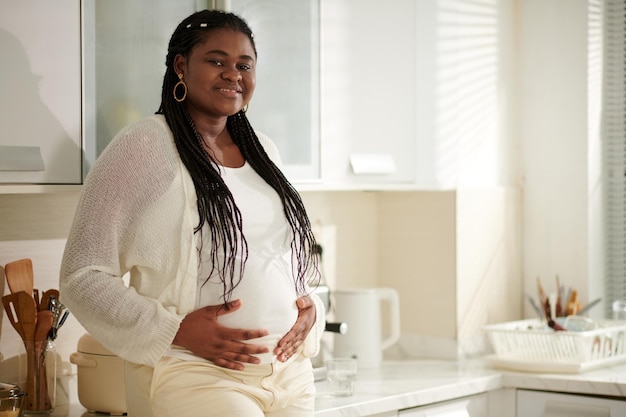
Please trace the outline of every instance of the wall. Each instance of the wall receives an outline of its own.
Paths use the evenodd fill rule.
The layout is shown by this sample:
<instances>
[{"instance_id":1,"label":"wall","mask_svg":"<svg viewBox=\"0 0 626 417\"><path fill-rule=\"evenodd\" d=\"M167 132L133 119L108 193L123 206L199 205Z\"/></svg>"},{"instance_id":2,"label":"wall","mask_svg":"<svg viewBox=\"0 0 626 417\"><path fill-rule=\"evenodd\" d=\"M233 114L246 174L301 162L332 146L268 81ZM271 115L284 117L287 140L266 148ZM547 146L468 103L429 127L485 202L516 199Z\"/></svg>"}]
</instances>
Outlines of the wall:
<instances>
[{"instance_id":1,"label":"wall","mask_svg":"<svg viewBox=\"0 0 626 417\"><path fill-rule=\"evenodd\" d=\"M78 199L78 193L59 193L57 194L0 194L0 266L18 259L31 258L33 262L34 276L34 287L42 291L53 288L58 289L58 276L62 254ZM84 331L71 314L60 331L56 343L60 361L59 375L67 375L67 378L61 378L57 396L58 403L65 403L71 395L75 400L77 393L69 390L69 384L75 371L69 361L69 355L75 351L78 339ZM5 361L0 363L1 381L20 381L19 375L25 374L26 365L23 356L24 350L18 335L4 315L4 308L0 312L2 323L0 330L0 356L4 356ZM4 275L4 269L0 267L0 293L4 294L9 292Z\"/></svg>"},{"instance_id":2,"label":"wall","mask_svg":"<svg viewBox=\"0 0 626 417\"><path fill-rule=\"evenodd\" d=\"M540 278L547 291L556 291L555 276L559 275L562 286L577 288L584 302L602 296L602 275L599 231L601 215L601 192L599 156L600 143L599 108L597 92L589 88L601 85L588 77L600 77L597 55L589 61L590 53L598 53L589 42L589 4L588 0L523 0L517 2L519 19L519 63L515 95L519 100L519 116L515 130L521 144L523 172L522 184L524 203L523 218L524 290L534 296L537 292L536 279ZM602 313L602 306L592 309L592 317L599 317ZM526 304L526 316L533 316L530 307Z\"/></svg>"},{"instance_id":3,"label":"wall","mask_svg":"<svg viewBox=\"0 0 626 417\"><path fill-rule=\"evenodd\" d=\"M378 285L396 288L400 294L402 336L398 344L386 352L389 357L404 358L426 357L455 358L479 355L489 351L490 347L484 336L484 325L519 319L522 312L521 271L520 196L517 190L509 188L474 188L455 190L412 193L399 192L380 195L378 224L380 248Z\"/></svg>"}]
</instances>

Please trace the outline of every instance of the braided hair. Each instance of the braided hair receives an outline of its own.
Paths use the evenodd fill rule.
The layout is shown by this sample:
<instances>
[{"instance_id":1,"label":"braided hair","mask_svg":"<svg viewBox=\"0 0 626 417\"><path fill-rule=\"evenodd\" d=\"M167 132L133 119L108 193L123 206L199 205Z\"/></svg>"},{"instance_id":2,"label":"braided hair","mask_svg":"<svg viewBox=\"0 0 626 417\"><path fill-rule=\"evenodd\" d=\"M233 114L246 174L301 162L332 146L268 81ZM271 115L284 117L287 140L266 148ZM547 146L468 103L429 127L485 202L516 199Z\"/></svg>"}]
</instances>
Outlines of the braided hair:
<instances>
[{"instance_id":1,"label":"braided hair","mask_svg":"<svg viewBox=\"0 0 626 417\"><path fill-rule=\"evenodd\" d=\"M182 161L192 177L196 192L199 221L193 233L202 233L203 226L207 224L212 237L210 252L212 267L209 278L216 270L223 284L224 303L229 302L233 289L241 282L248 253L247 243L243 233L241 214L228 188L220 175L217 162L204 148L202 137L198 132L184 102L176 102L173 94L174 88L179 80L174 70L174 60L178 54L188 57L193 47L197 44L205 41L212 29L228 28L248 35L256 56L256 48L251 30L243 19L234 14L216 10L203 10L190 15L179 24L170 39L166 61L166 70L163 81L161 103L157 114L163 114L172 132L177 149ZM314 249L316 244L304 205L298 193L268 156L243 111L227 117L226 128L247 162L277 193L282 203L285 216L292 230L292 268L294 272L295 288L300 295L306 293L307 275L311 274L319 281L318 261ZM236 260L238 253L244 261L237 266ZM219 261L219 253L226 255Z\"/></svg>"}]
</instances>

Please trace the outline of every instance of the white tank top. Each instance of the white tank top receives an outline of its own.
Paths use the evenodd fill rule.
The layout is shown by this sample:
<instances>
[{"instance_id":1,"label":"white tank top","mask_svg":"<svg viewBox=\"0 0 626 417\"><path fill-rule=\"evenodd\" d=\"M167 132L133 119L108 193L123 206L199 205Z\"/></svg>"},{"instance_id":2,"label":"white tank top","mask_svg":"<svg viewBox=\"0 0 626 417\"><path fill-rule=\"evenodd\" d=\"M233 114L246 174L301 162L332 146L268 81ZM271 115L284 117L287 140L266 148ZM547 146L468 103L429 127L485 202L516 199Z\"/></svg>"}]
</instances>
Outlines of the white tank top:
<instances>
[{"instance_id":1,"label":"white tank top","mask_svg":"<svg viewBox=\"0 0 626 417\"><path fill-rule=\"evenodd\" d=\"M240 299L242 304L239 309L219 317L219 322L226 327L249 329L266 329L269 334L263 338L247 341L251 343L267 345L269 354L258 355L262 363L268 363L274 360L272 352L278 342L291 328L296 321L298 312L295 302L297 297L291 264L291 229L284 215L282 204L276 191L263 180L247 162L240 168L220 167L224 181L230 190L241 213L244 234L248 247L248 258L246 262L243 277L232 293L231 300ZM207 226L203 231L203 244L198 276L197 307L223 304L223 285L215 273L206 281L211 270L211 236ZM204 360L186 351L171 349L168 355L190 360ZM239 278L238 274L242 254L239 253L235 270L235 279Z\"/></svg>"}]
</instances>

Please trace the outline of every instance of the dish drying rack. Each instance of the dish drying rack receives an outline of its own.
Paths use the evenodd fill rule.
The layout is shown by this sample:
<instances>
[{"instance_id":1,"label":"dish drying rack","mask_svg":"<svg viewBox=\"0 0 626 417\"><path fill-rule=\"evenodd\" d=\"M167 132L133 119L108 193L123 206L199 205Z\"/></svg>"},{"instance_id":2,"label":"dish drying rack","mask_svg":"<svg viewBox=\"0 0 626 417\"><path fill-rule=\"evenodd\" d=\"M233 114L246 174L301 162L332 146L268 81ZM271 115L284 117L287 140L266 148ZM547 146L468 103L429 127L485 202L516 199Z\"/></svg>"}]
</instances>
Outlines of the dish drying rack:
<instances>
[{"instance_id":1,"label":"dish drying rack","mask_svg":"<svg viewBox=\"0 0 626 417\"><path fill-rule=\"evenodd\" d=\"M595 330L581 331L555 331L547 326L545 320L531 319L484 326L495 353L486 357L494 367L526 372L555 373L578 373L626 362L626 322L611 320L596 320L598 326Z\"/></svg>"}]
</instances>

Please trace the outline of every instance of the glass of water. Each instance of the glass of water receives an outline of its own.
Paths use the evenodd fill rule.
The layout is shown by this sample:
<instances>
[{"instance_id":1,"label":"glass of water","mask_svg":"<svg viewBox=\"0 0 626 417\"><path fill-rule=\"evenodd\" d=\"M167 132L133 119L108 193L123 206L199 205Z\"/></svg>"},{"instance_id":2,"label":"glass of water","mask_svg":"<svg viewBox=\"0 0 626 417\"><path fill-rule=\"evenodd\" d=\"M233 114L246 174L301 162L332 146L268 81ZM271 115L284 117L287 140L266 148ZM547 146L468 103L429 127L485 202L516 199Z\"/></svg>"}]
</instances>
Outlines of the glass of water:
<instances>
[{"instance_id":1,"label":"glass of water","mask_svg":"<svg viewBox=\"0 0 626 417\"><path fill-rule=\"evenodd\" d=\"M327 376L329 392L331 395L338 396L351 396L354 392L357 370L357 360L352 358L334 358L328 360L326 365L327 369Z\"/></svg>"},{"instance_id":2,"label":"glass of water","mask_svg":"<svg viewBox=\"0 0 626 417\"><path fill-rule=\"evenodd\" d=\"M626 300L617 300L613 302L612 307L613 315L613 319L618 320L626 321Z\"/></svg>"}]
</instances>

